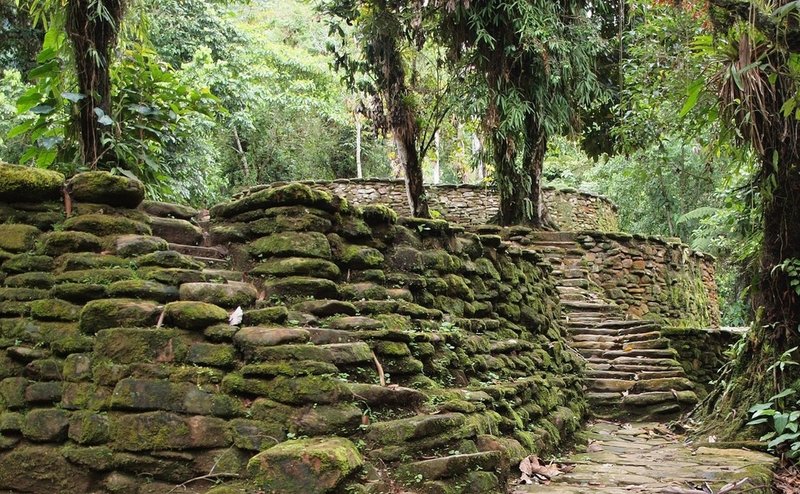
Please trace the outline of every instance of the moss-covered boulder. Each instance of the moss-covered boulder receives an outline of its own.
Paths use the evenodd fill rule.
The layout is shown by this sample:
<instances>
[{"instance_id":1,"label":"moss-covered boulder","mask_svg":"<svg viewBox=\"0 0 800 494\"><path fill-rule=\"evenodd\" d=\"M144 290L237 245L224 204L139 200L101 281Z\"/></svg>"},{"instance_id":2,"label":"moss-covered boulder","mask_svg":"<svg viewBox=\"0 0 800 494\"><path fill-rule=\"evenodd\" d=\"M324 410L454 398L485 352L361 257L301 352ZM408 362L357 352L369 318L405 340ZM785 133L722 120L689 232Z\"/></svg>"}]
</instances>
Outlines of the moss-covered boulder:
<instances>
[{"instance_id":1,"label":"moss-covered boulder","mask_svg":"<svg viewBox=\"0 0 800 494\"><path fill-rule=\"evenodd\" d=\"M94 350L95 358L104 359L120 364L140 363L156 361L166 363L183 360L186 355L188 348L184 340L180 337L180 333L176 330L133 328L113 328L99 331L96 336L96 342Z\"/></svg>"},{"instance_id":2,"label":"moss-covered boulder","mask_svg":"<svg viewBox=\"0 0 800 494\"><path fill-rule=\"evenodd\" d=\"M56 199L60 197L65 178L63 174L53 171L32 167L12 165L0 162L0 202L37 202Z\"/></svg>"},{"instance_id":3,"label":"moss-covered boulder","mask_svg":"<svg viewBox=\"0 0 800 494\"><path fill-rule=\"evenodd\" d=\"M272 346L295 343L305 343L309 341L310 336L307 330L299 328L271 327L246 327L239 330L233 337L234 343L247 354L255 347Z\"/></svg>"},{"instance_id":4,"label":"moss-covered boulder","mask_svg":"<svg viewBox=\"0 0 800 494\"><path fill-rule=\"evenodd\" d=\"M150 227L144 223L121 216L116 216L97 213L71 217L64 222L64 230L80 231L94 234L98 236L123 235L131 234L144 235L149 235L152 233Z\"/></svg>"},{"instance_id":5,"label":"moss-covered boulder","mask_svg":"<svg viewBox=\"0 0 800 494\"><path fill-rule=\"evenodd\" d=\"M41 249L42 253L51 256L58 256L68 253L74 253L89 252L96 253L102 251L102 243L100 238L91 233L76 231L57 231L48 233L44 235Z\"/></svg>"},{"instance_id":6,"label":"moss-covered boulder","mask_svg":"<svg viewBox=\"0 0 800 494\"><path fill-rule=\"evenodd\" d=\"M119 256L128 257L153 253L160 251L166 251L169 247L168 242L161 238L155 236L130 234L117 237L114 242L114 249Z\"/></svg>"},{"instance_id":7,"label":"moss-covered boulder","mask_svg":"<svg viewBox=\"0 0 800 494\"><path fill-rule=\"evenodd\" d=\"M0 224L0 249L10 252L24 252L32 249L41 232L38 228L32 226L21 224Z\"/></svg>"},{"instance_id":8,"label":"moss-covered boulder","mask_svg":"<svg viewBox=\"0 0 800 494\"><path fill-rule=\"evenodd\" d=\"M327 259L331 259L331 249L327 238L320 232L283 232L263 237L250 244L249 249L252 256L257 258L280 257L290 257L295 256Z\"/></svg>"},{"instance_id":9,"label":"moss-covered boulder","mask_svg":"<svg viewBox=\"0 0 800 494\"><path fill-rule=\"evenodd\" d=\"M36 255L26 253L12 256L2 262L2 270L9 273L23 273L33 271L50 271L53 269L54 261L52 257L48 256Z\"/></svg>"},{"instance_id":10,"label":"moss-covered boulder","mask_svg":"<svg viewBox=\"0 0 800 494\"><path fill-rule=\"evenodd\" d=\"M212 217L229 218L248 211L284 206L308 206L330 212L335 212L343 208L346 204L343 199L326 192L313 189L304 184L292 183L282 186L268 188L248 195L238 200L216 206L211 211Z\"/></svg>"},{"instance_id":11,"label":"moss-covered boulder","mask_svg":"<svg viewBox=\"0 0 800 494\"><path fill-rule=\"evenodd\" d=\"M78 321L82 307L60 299L46 299L34 301L30 304L31 316L39 320L48 321L58 321L73 322Z\"/></svg>"},{"instance_id":12,"label":"moss-covered boulder","mask_svg":"<svg viewBox=\"0 0 800 494\"><path fill-rule=\"evenodd\" d=\"M42 445L43 446L24 446L16 448L0 456L0 488L16 492L47 493L54 492L91 492L90 476L86 475L85 469L68 462L58 449Z\"/></svg>"},{"instance_id":13,"label":"moss-covered boulder","mask_svg":"<svg viewBox=\"0 0 800 494\"><path fill-rule=\"evenodd\" d=\"M355 245L343 244L337 249L336 256L337 261L345 264L348 268L355 269L365 269L378 268L382 266L385 258L381 252L374 248Z\"/></svg>"},{"instance_id":14,"label":"moss-covered boulder","mask_svg":"<svg viewBox=\"0 0 800 494\"><path fill-rule=\"evenodd\" d=\"M179 294L178 289L173 286L167 285L153 281L136 279L130 280L123 280L112 283L108 287L109 296L116 298L127 298L153 300L158 302L165 303L179 299Z\"/></svg>"},{"instance_id":15,"label":"moss-covered boulder","mask_svg":"<svg viewBox=\"0 0 800 494\"><path fill-rule=\"evenodd\" d=\"M135 208L143 201L145 190L141 181L103 171L95 172L87 172L78 174L71 178L67 184L67 189L73 199L79 202L98 203L127 208Z\"/></svg>"},{"instance_id":16,"label":"moss-covered boulder","mask_svg":"<svg viewBox=\"0 0 800 494\"><path fill-rule=\"evenodd\" d=\"M246 311L243 316L242 323L248 326L270 325L275 324L282 324L286 322L289 316L289 310L284 306L273 306L269 307L264 307L259 309Z\"/></svg>"},{"instance_id":17,"label":"moss-covered boulder","mask_svg":"<svg viewBox=\"0 0 800 494\"><path fill-rule=\"evenodd\" d=\"M262 236L284 231L314 231L324 233L329 232L333 226L328 214L322 211L300 206L294 206L292 207L280 207L267 209L264 217L249 223L248 227L251 234L255 236Z\"/></svg>"},{"instance_id":18,"label":"moss-covered boulder","mask_svg":"<svg viewBox=\"0 0 800 494\"><path fill-rule=\"evenodd\" d=\"M130 266L130 261L116 256L99 253L70 253L60 256L55 262L57 269L61 271L70 271L96 269L121 268Z\"/></svg>"},{"instance_id":19,"label":"moss-covered boulder","mask_svg":"<svg viewBox=\"0 0 800 494\"><path fill-rule=\"evenodd\" d=\"M186 220L190 220L199 214L198 210L189 206L175 204L163 202L144 200L138 208L150 215L165 218L173 218Z\"/></svg>"},{"instance_id":20,"label":"moss-covered boulder","mask_svg":"<svg viewBox=\"0 0 800 494\"><path fill-rule=\"evenodd\" d=\"M54 284L54 276L47 272L31 272L8 276L4 282L5 286L15 288L25 288L48 289Z\"/></svg>"},{"instance_id":21,"label":"moss-covered boulder","mask_svg":"<svg viewBox=\"0 0 800 494\"><path fill-rule=\"evenodd\" d=\"M146 327L155 325L159 317L161 311L157 303L147 301L124 299L106 299L104 300L95 300L86 304L81 312L79 326L82 332L88 334L96 334L100 329L119 327Z\"/></svg>"},{"instance_id":22,"label":"moss-covered boulder","mask_svg":"<svg viewBox=\"0 0 800 494\"><path fill-rule=\"evenodd\" d=\"M22 426L22 433L28 440L39 442L59 442L64 441L67 437L69 422L67 413L63 410L57 409L38 409L30 411L26 416L25 421Z\"/></svg>"},{"instance_id":23,"label":"moss-covered boulder","mask_svg":"<svg viewBox=\"0 0 800 494\"><path fill-rule=\"evenodd\" d=\"M266 492L271 494L288 493L323 494L331 492L347 478L361 468L364 462L358 450L352 442L346 439L337 437L319 438L288 441L270 448L252 458L248 464L247 471L251 478Z\"/></svg>"},{"instance_id":24,"label":"moss-covered boulder","mask_svg":"<svg viewBox=\"0 0 800 494\"><path fill-rule=\"evenodd\" d=\"M190 245L199 245L203 239L203 234L202 229L186 220L170 218L160 218L156 217L151 219L151 226L153 234L166 240L172 243Z\"/></svg>"},{"instance_id":25,"label":"moss-covered boulder","mask_svg":"<svg viewBox=\"0 0 800 494\"><path fill-rule=\"evenodd\" d=\"M166 268L179 268L184 269L199 270L203 269L204 265L190 257L171 250L162 250L150 253L136 258L136 264L139 266L154 266Z\"/></svg>"},{"instance_id":26,"label":"moss-covered boulder","mask_svg":"<svg viewBox=\"0 0 800 494\"><path fill-rule=\"evenodd\" d=\"M311 297L319 299L334 299L338 297L339 293L339 287L332 281L327 279L296 276L291 276L270 281L265 284L265 289L268 296L273 296L290 300L294 299Z\"/></svg>"},{"instance_id":27,"label":"moss-covered boulder","mask_svg":"<svg viewBox=\"0 0 800 494\"><path fill-rule=\"evenodd\" d=\"M97 283L63 283L54 286L49 293L53 297L80 304L93 300L104 299L107 295L106 285Z\"/></svg>"},{"instance_id":28,"label":"moss-covered boulder","mask_svg":"<svg viewBox=\"0 0 800 494\"><path fill-rule=\"evenodd\" d=\"M375 205L367 205L362 208L362 216L367 223L371 225L389 225L397 223L398 216L396 212L388 206L381 204L377 204Z\"/></svg>"},{"instance_id":29,"label":"moss-covered boulder","mask_svg":"<svg viewBox=\"0 0 800 494\"><path fill-rule=\"evenodd\" d=\"M55 280L56 284L69 283L98 284L107 285L120 280L127 280L135 278L136 274L133 270L125 268L108 268L106 269L93 269L66 271L56 275Z\"/></svg>"},{"instance_id":30,"label":"moss-covered boulder","mask_svg":"<svg viewBox=\"0 0 800 494\"><path fill-rule=\"evenodd\" d=\"M289 276L313 276L336 280L340 275L340 270L338 266L332 262L322 259L298 257L288 257L286 258L272 258L266 259L257 264L251 271L251 275L258 276L282 277Z\"/></svg>"},{"instance_id":31,"label":"moss-covered boulder","mask_svg":"<svg viewBox=\"0 0 800 494\"><path fill-rule=\"evenodd\" d=\"M256 289L250 283L234 282L226 283L186 283L180 286L180 299L184 301L201 301L215 304L225 308L248 307L254 304L258 296Z\"/></svg>"},{"instance_id":32,"label":"moss-covered boulder","mask_svg":"<svg viewBox=\"0 0 800 494\"><path fill-rule=\"evenodd\" d=\"M227 322L229 317L227 311L216 305L208 303L196 301L182 301L169 303L165 307L165 323L174 326L184 329L195 331L203 330L207 327L217 324Z\"/></svg>"}]
</instances>

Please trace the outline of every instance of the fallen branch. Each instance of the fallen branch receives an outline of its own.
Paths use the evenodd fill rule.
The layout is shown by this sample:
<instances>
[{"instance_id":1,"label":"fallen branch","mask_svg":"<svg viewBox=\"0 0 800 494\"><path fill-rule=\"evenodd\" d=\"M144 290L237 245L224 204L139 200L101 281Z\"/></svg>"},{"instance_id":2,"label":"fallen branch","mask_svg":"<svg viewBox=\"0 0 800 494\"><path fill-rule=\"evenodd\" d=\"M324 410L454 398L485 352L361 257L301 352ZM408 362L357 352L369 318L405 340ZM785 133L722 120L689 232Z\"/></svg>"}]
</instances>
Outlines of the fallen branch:
<instances>
[{"instance_id":1,"label":"fallen branch","mask_svg":"<svg viewBox=\"0 0 800 494\"><path fill-rule=\"evenodd\" d=\"M373 351L372 356L377 369L380 381L380 385L384 387L386 386L385 374L384 373L383 368L376 355Z\"/></svg>"},{"instance_id":2,"label":"fallen branch","mask_svg":"<svg viewBox=\"0 0 800 494\"><path fill-rule=\"evenodd\" d=\"M211 473L201 476L190 479L186 481L181 484L177 485L166 494L170 494L180 488L184 488L191 483L204 480L215 480L223 478L238 478L241 476L238 474L221 472L223 473Z\"/></svg>"}]
</instances>

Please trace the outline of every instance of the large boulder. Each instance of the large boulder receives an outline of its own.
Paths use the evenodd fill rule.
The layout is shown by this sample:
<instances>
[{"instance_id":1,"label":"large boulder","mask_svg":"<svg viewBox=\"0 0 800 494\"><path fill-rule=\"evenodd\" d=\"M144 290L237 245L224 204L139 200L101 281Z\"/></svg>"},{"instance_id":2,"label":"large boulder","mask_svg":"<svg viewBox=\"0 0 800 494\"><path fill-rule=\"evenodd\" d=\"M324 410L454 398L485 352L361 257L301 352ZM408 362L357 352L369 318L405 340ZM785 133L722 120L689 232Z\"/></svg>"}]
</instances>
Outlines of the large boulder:
<instances>
[{"instance_id":1,"label":"large boulder","mask_svg":"<svg viewBox=\"0 0 800 494\"><path fill-rule=\"evenodd\" d=\"M58 172L31 167L12 165L0 162L0 202L38 202L56 199L60 196L65 179L64 175Z\"/></svg>"},{"instance_id":2,"label":"large boulder","mask_svg":"<svg viewBox=\"0 0 800 494\"><path fill-rule=\"evenodd\" d=\"M324 438L305 439L283 442L253 457L248 464L247 472L266 493L289 493L322 494L333 491L341 482L363 465L363 459L355 445L347 439L336 437L322 437Z\"/></svg>"},{"instance_id":3,"label":"large boulder","mask_svg":"<svg viewBox=\"0 0 800 494\"><path fill-rule=\"evenodd\" d=\"M141 181L103 171L77 173L67 184L67 189L74 200L81 202L106 204L112 206L131 208L135 208L143 201L145 190Z\"/></svg>"}]
</instances>

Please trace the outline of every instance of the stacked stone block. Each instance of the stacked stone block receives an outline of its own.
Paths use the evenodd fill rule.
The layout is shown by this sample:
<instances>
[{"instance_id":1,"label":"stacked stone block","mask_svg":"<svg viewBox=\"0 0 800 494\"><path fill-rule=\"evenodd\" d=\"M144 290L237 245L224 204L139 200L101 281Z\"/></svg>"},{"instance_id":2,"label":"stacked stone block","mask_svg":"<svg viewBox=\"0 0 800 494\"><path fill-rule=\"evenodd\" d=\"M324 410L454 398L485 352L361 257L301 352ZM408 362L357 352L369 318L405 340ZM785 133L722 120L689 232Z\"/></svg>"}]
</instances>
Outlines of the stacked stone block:
<instances>
[{"instance_id":1,"label":"stacked stone block","mask_svg":"<svg viewBox=\"0 0 800 494\"><path fill-rule=\"evenodd\" d=\"M509 465L528 453L546 451L575 430L584 411L578 358L564 346L556 293L542 259L530 250L512 246L497 236L468 234L446 222L399 219L385 207L355 208L326 192L298 184L264 189L214 208L209 232L198 227L193 210L161 203L142 203L144 189L139 182L102 172L80 174L69 180L46 171L2 165L0 171L0 410L0 489L18 492L69 492L164 493L180 485L183 492L388 492L401 486L413 492L502 492Z\"/></svg>"}]
</instances>

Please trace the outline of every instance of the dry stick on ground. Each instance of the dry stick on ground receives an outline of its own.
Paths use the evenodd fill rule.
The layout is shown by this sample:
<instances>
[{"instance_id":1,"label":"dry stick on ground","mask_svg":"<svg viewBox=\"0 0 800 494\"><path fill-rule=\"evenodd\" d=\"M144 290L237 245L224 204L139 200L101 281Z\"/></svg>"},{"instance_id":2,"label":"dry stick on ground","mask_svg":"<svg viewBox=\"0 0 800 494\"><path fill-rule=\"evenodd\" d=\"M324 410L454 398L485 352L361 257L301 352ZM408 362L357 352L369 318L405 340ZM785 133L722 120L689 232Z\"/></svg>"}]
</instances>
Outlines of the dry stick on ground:
<instances>
[{"instance_id":1,"label":"dry stick on ground","mask_svg":"<svg viewBox=\"0 0 800 494\"><path fill-rule=\"evenodd\" d=\"M385 375L382 366L379 361L375 353L373 352L372 351L372 356L378 372L380 381L380 385L385 387L386 386Z\"/></svg>"},{"instance_id":2,"label":"dry stick on ground","mask_svg":"<svg viewBox=\"0 0 800 494\"><path fill-rule=\"evenodd\" d=\"M164 321L165 315L166 312L165 307L160 308L162 309L158 320L156 326L157 329L162 327Z\"/></svg>"},{"instance_id":3,"label":"dry stick on ground","mask_svg":"<svg viewBox=\"0 0 800 494\"><path fill-rule=\"evenodd\" d=\"M218 465L222 458L221 454L215 461L210 470L208 474L190 479L182 483L177 485L166 494L170 494L180 488L184 488L185 489L188 484L198 481L203 480L214 480L227 477L228 478L238 478L240 474L232 473L214 473L214 471ZM229 447L228 451L231 449Z\"/></svg>"}]
</instances>

